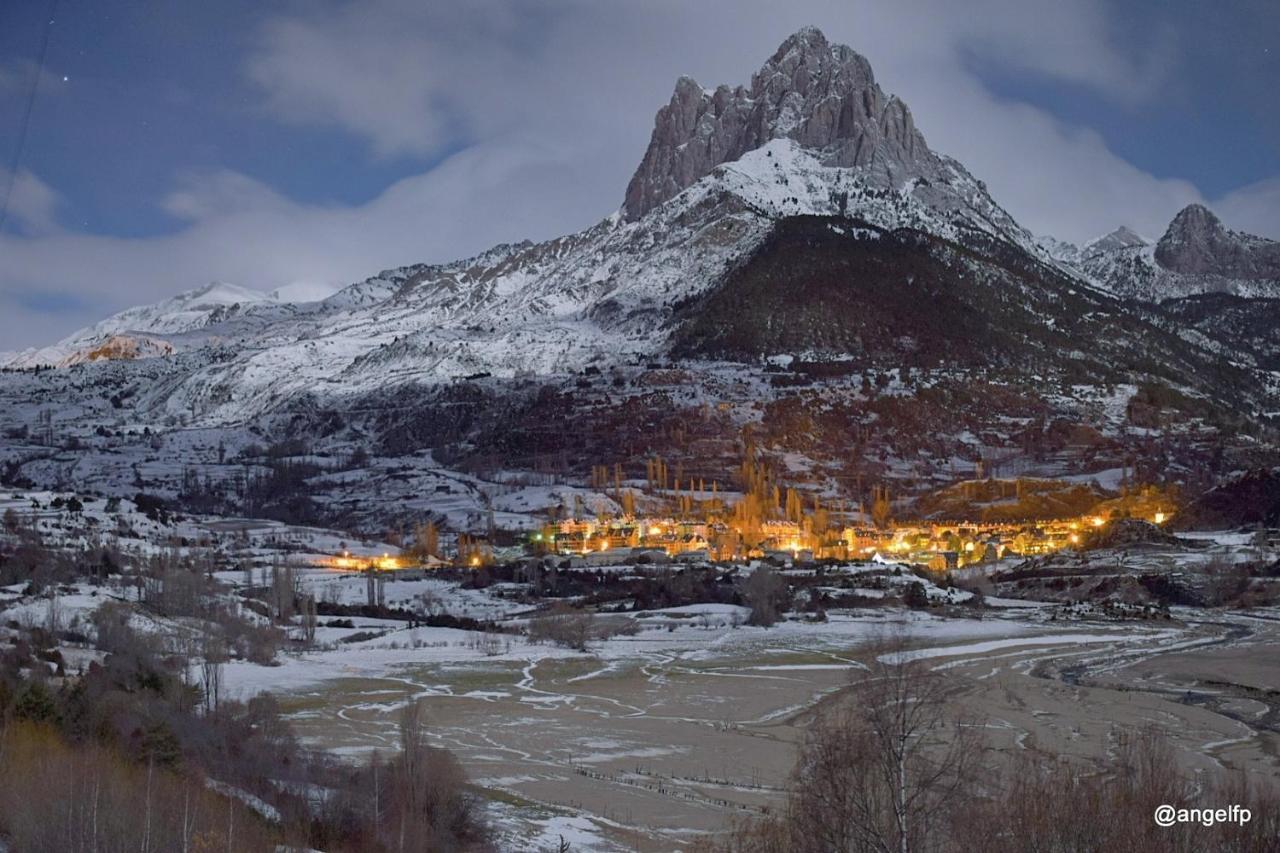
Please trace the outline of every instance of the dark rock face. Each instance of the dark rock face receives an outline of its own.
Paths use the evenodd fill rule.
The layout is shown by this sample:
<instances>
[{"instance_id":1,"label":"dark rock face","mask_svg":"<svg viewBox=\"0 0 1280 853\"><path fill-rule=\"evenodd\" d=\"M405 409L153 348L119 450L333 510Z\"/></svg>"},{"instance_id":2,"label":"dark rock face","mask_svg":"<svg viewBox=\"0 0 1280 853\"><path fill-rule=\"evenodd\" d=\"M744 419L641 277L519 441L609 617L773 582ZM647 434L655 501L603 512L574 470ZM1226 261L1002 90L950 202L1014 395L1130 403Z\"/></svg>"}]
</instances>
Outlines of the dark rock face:
<instances>
[{"instance_id":1,"label":"dark rock face","mask_svg":"<svg viewBox=\"0 0 1280 853\"><path fill-rule=\"evenodd\" d=\"M1156 245L1155 258L1160 266L1173 272L1194 275L1214 275L1228 278L1250 280L1280 278L1280 243L1255 236L1227 230L1216 216L1202 205L1190 205L1177 214L1165 234Z\"/></svg>"},{"instance_id":2,"label":"dark rock face","mask_svg":"<svg viewBox=\"0 0 1280 853\"><path fill-rule=\"evenodd\" d=\"M1205 492L1175 518L1182 529L1222 529L1231 527L1258 526L1274 527L1280 525L1280 470L1256 469L1246 472Z\"/></svg>"},{"instance_id":3,"label":"dark rock face","mask_svg":"<svg viewBox=\"0 0 1280 853\"><path fill-rule=\"evenodd\" d=\"M825 166L865 167L877 181L891 187L933 172L940 164L919 133L905 104L879 89L867 60L847 46L830 44L819 30L807 27L788 38L752 79L750 88L721 86L710 93L686 76L679 79L670 103L658 112L650 145L626 192L624 210L628 219L635 220L711 172L718 165L735 160L773 139L788 138L820 154Z\"/></svg>"},{"instance_id":4,"label":"dark rock face","mask_svg":"<svg viewBox=\"0 0 1280 853\"><path fill-rule=\"evenodd\" d=\"M1124 305L1089 288L1076 287L1072 279L1012 244L995 239L965 247L912 228L881 229L856 219L834 216L798 216L778 219L762 244L728 272L716 287L674 305L669 354L673 360L704 359L753 362L779 354L802 354L805 359L833 359L862 367L941 367L985 368L1019 374L1069 375L1081 383L1126 381L1127 376L1163 373L1175 364L1189 385L1214 389L1215 394L1253 394L1258 388L1254 373L1202 353L1196 347L1124 310Z\"/></svg>"}]
</instances>

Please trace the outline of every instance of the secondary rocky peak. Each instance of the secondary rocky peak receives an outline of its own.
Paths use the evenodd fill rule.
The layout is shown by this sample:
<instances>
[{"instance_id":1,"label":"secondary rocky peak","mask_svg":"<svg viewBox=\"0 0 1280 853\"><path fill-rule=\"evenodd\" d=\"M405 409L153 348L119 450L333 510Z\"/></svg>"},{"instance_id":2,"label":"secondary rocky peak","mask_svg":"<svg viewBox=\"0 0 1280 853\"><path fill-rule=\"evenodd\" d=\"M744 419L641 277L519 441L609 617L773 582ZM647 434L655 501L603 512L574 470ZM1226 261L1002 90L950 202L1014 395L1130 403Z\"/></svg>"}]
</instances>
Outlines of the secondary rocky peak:
<instances>
[{"instance_id":1,"label":"secondary rocky peak","mask_svg":"<svg viewBox=\"0 0 1280 853\"><path fill-rule=\"evenodd\" d=\"M1192 204L1185 207L1174 217L1159 244L1164 245L1185 242L1192 242L1223 239L1226 235L1226 230L1217 216L1205 206L1198 204Z\"/></svg>"},{"instance_id":2,"label":"secondary rocky peak","mask_svg":"<svg viewBox=\"0 0 1280 853\"><path fill-rule=\"evenodd\" d=\"M1192 204L1179 211L1156 246L1154 259L1164 269L1183 274L1220 276L1233 279L1280 279L1280 243L1251 235L1228 230L1213 212L1202 205Z\"/></svg>"},{"instance_id":3,"label":"secondary rocky peak","mask_svg":"<svg viewBox=\"0 0 1280 853\"><path fill-rule=\"evenodd\" d=\"M905 104L879 89L868 61L846 45L832 45L818 28L807 27L788 37L753 76L750 87L722 85L710 92L688 77L680 77L670 102L657 113L651 142L627 189L623 212L629 220L639 218L712 171L717 165L733 161L773 139L788 138L818 154L826 166L865 167L874 182L895 186L923 172L917 164L932 157Z\"/></svg>"},{"instance_id":4,"label":"secondary rocky peak","mask_svg":"<svg viewBox=\"0 0 1280 853\"><path fill-rule=\"evenodd\" d=\"M1127 226L1122 226L1086 245L1086 251L1091 254L1147 246L1147 241Z\"/></svg>"}]
</instances>

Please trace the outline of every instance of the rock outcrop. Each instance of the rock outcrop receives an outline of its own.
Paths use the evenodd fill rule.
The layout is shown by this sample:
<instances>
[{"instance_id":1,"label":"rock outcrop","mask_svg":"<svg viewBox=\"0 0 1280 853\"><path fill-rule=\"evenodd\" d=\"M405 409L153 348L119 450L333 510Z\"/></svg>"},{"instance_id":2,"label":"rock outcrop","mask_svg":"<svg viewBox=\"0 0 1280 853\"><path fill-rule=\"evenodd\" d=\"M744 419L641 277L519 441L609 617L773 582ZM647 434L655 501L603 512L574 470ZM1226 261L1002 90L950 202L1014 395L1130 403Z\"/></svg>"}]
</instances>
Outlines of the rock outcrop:
<instances>
[{"instance_id":1,"label":"rock outcrop","mask_svg":"<svg viewBox=\"0 0 1280 853\"><path fill-rule=\"evenodd\" d=\"M1206 275L1241 280L1280 279L1280 242L1226 229L1218 218L1204 206L1193 203L1179 212L1155 247L1155 259L1160 266L1172 272L1189 275Z\"/></svg>"}]
</instances>

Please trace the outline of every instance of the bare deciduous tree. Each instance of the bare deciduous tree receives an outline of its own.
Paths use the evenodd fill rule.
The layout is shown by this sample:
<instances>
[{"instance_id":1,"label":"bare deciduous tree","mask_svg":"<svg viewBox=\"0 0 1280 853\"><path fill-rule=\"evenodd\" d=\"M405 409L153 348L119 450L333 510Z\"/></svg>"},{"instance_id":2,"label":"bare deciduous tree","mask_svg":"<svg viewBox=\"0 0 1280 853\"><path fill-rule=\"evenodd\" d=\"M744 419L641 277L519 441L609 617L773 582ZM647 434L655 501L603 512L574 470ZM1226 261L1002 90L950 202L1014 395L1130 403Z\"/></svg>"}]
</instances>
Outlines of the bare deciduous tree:
<instances>
[{"instance_id":1,"label":"bare deciduous tree","mask_svg":"<svg viewBox=\"0 0 1280 853\"><path fill-rule=\"evenodd\" d=\"M315 642L316 632L318 623L317 612L317 605L314 595L306 595L303 601L303 619L304 637L305 641L308 646L313 646Z\"/></svg>"},{"instance_id":2,"label":"bare deciduous tree","mask_svg":"<svg viewBox=\"0 0 1280 853\"><path fill-rule=\"evenodd\" d=\"M732 850L787 853L901 853L943 849L948 826L945 818L969 778L978 747L974 726L953 714L948 702L950 683L908 654L903 637L893 637L877 649L870 664L836 705L819 712L806 738L792 780L792 792L781 815L749 827L729 842Z\"/></svg>"},{"instance_id":3,"label":"bare deciduous tree","mask_svg":"<svg viewBox=\"0 0 1280 853\"><path fill-rule=\"evenodd\" d=\"M761 565L754 570L742 585L743 599L751 610L749 624L768 627L776 623L786 605L787 587L785 580L770 566Z\"/></svg>"},{"instance_id":4,"label":"bare deciduous tree","mask_svg":"<svg viewBox=\"0 0 1280 853\"><path fill-rule=\"evenodd\" d=\"M593 613L570 607L564 604L558 604L549 614L530 620L527 631L529 639L534 642L549 641L562 646L580 651L585 651L589 640L595 635L596 618Z\"/></svg>"},{"instance_id":5,"label":"bare deciduous tree","mask_svg":"<svg viewBox=\"0 0 1280 853\"><path fill-rule=\"evenodd\" d=\"M206 635L204 639L200 668L202 700L205 714L216 712L221 698L222 677L223 667L229 656L225 644L218 635Z\"/></svg>"}]
</instances>

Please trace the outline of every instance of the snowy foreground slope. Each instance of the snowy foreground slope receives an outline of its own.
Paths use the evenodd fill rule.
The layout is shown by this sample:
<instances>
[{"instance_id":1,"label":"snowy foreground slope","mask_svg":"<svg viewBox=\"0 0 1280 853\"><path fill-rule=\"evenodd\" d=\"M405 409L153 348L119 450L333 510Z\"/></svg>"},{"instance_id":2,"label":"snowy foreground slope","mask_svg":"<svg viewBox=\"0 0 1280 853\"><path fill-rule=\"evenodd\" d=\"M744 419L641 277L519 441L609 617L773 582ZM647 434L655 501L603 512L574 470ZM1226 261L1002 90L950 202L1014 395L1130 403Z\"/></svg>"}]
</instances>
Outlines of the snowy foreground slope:
<instances>
[{"instance_id":1,"label":"snowy foreground slope","mask_svg":"<svg viewBox=\"0 0 1280 853\"><path fill-rule=\"evenodd\" d=\"M1108 757L1117 729L1168 720L1179 754L1210 772L1226 759L1264 772L1270 761L1255 678L1276 638L1274 601L1280 578L1256 577L1255 595L1266 589L1272 603L1243 610L1174 606L1153 598L1224 589L1213 577L1226 560L1259 567L1275 561L1276 549L1244 534L1205 534L1144 549L1118 548L1027 560L1013 558L967 570L977 592L891 562L854 560L820 565L759 560L728 567L692 559L681 567L699 581L674 589L670 564L562 562L552 588L511 566L386 572L370 592L370 577L322 566L337 549L371 557L396 546L334 530L255 519L162 514L137 502L41 491L0 492L0 548L47 548L44 570L16 583L0 583L0 640L13 647L40 642L37 666L54 686L121 664L122 648L149 648L192 693L215 689L218 706L271 694L291 737L354 766L377 750L384 760L397 749L397 718L409 703L426 703L431 744L449 749L465 768L501 850L554 850L565 837L579 850L687 849L689 841L777 807L813 712L847 690L851 679L878 662L918 661L930 670L961 676L949 697L991 718L992 749L1019 755L1028 741L1084 759ZM294 764L258 762L256 777L221 759L207 770L210 788L245 801L269 823L279 824L298 788L323 796L329 786L301 782ZM751 624L745 589L757 572L777 573L792 603L775 624ZM591 635L583 646L552 639L535 629L571 602L590 618ZM1207 673L1142 665L1174 652L1238 655L1248 666L1206 658ZM1152 590L1134 601L1115 594L1118 581L1158 576L1164 581L1126 587ZM1080 579L1110 582L1106 600L1080 600ZM224 637L229 658L208 668L209 637ZM581 592L604 587L628 593L619 599ZM130 683L132 712L143 691ZM903 606L912 589L923 599ZM883 646L905 636L906 647ZM293 597L312 603L299 612Z\"/></svg>"}]
</instances>

